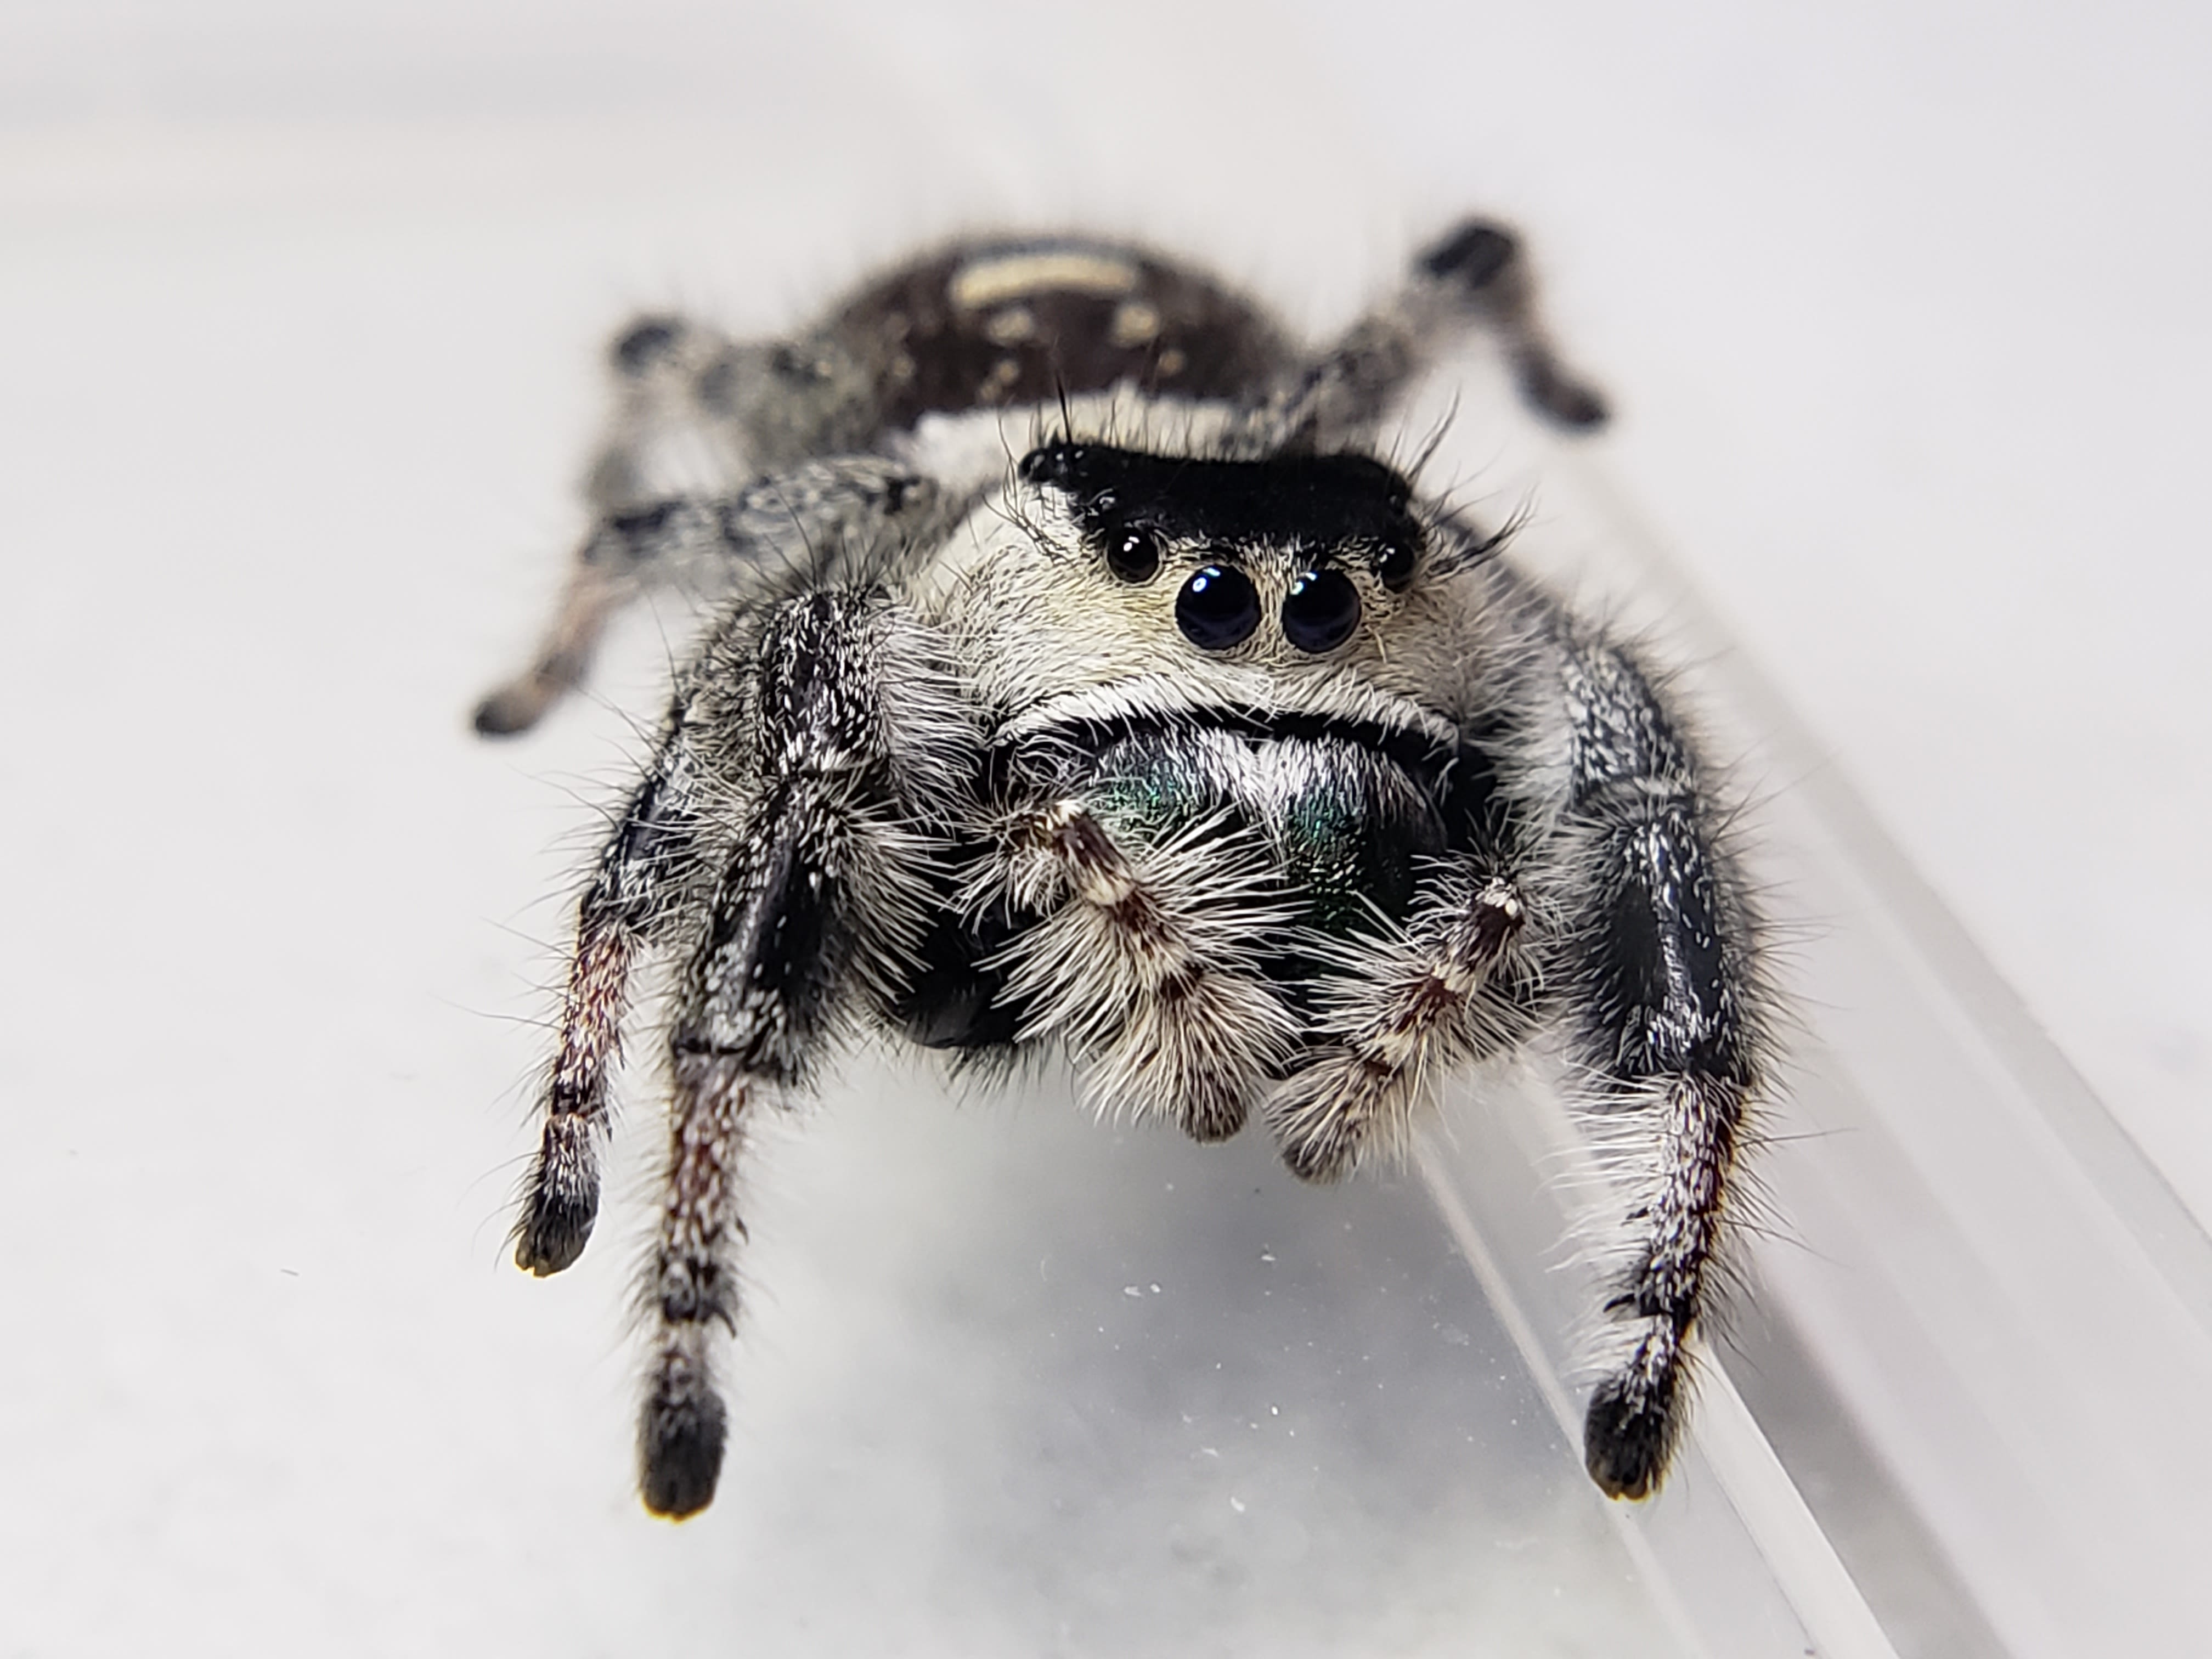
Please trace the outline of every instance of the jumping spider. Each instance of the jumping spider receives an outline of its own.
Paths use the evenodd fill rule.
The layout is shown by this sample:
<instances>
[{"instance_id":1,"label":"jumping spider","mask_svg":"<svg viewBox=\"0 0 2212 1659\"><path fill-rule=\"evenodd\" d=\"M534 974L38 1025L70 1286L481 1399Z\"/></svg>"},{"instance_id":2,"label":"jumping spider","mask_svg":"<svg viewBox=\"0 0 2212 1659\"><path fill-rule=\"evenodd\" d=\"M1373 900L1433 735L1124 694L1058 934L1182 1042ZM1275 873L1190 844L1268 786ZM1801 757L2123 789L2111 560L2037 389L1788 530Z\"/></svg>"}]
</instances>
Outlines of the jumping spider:
<instances>
[{"instance_id":1,"label":"jumping spider","mask_svg":"<svg viewBox=\"0 0 2212 1659\"><path fill-rule=\"evenodd\" d=\"M675 316L640 319L611 348L621 406L588 483L596 518L538 659L476 713L484 733L523 730L580 676L605 617L644 587L674 581L720 597L720 618L678 678L662 733L586 889L515 1243L518 1264L543 1276L576 1261L594 1225L609 1091L633 970L649 952L682 961L670 1022L672 1140L647 1303L655 1331L640 1437L645 1504L681 1516L711 1501L726 1439L710 1339L737 1317L733 1166L757 1101L805 1088L836 1042L865 1028L985 1064L1058 1042L1101 1103L1170 1118L1201 1141L1231 1136L1255 1113L1298 1176L1328 1181L1398 1146L1437 1080L1550 1030L1577 1063L1592 1105L1652 1148L1626 1223L1633 1241L1606 1306L1618 1339L1586 1416L1586 1467L1606 1493L1640 1498L1662 1479L1685 1408L1686 1342L1710 1297L1764 1042L1757 916L1717 839L1721 817L1679 720L1630 654L1504 557L1502 536L1420 495L1375 448L1394 400L1461 330L1488 330L1534 409L1568 428L1597 424L1603 404L1559 363L1536 319L1525 262L1507 231L1472 222L1419 255L1398 291L1318 354L1203 274L1127 246L1079 238L963 243L889 272L793 340L750 344ZM672 490L653 478L662 450L679 437L750 483L729 492Z\"/></svg>"}]
</instances>

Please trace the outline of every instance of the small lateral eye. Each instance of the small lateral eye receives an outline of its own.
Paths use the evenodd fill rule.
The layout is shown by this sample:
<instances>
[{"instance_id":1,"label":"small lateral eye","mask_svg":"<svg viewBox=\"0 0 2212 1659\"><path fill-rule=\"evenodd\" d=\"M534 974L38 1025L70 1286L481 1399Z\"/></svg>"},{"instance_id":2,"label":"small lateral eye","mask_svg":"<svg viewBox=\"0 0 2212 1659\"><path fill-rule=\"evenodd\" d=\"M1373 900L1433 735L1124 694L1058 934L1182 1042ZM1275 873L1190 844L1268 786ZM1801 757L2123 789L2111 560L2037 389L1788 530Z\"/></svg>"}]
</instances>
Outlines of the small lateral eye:
<instances>
[{"instance_id":1,"label":"small lateral eye","mask_svg":"<svg viewBox=\"0 0 2212 1659\"><path fill-rule=\"evenodd\" d=\"M1117 579L1130 585L1147 583L1158 574L1163 558L1159 538L1151 531L1138 527L1109 526L1103 536L1108 568Z\"/></svg>"},{"instance_id":2,"label":"small lateral eye","mask_svg":"<svg viewBox=\"0 0 2212 1659\"><path fill-rule=\"evenodd\" d=\"M1285 635L1292 645L1305 653L1319 654L1334 649L1350 637L1360 621L1361 604L1356 586L1341 570L1333 569L1304 572L1291 583L1283 607L1282 623Z\"/></svg>"},{"instance_id":3,"label":"small lateral eye","mask_svg":"<svg viewBox=\"0 0 2212 1659\"><path fill-rule=\"evenodd\" d=\"M1406 543L1393 543L1383 553L1376 566L1376 574L1386 590L1394 592L1402 592L1410 585L1415 571L1416 557L1413 549Z\"/></svg>"},{"instance_id":4,"label":"small lateral eye","mask_svg":"<svg viewBox=\"0 0 2212 1659\"><path fill-rule=\"evenodd\" d=\"M1025 454L1017 466L1019 476L1024 482L1041 485L1066 487L1086 459L1085 447L1063 440L1042 445Z\"/></svg>"},{"instance_id":5,"label":"small lateral eye","mask_svg":"<svg viewBox=\"0 0 2212 1659\"><path fill-rule=\"evenodd\" d=\"M1249 638L1256 629L1260 615L1258 594L1249 577L1232 566L1208 565L1188 579L1176 598L1176 620L1181 631L1194 644L1207 651L1228 650Z\"/></svg>"}]
</instances>

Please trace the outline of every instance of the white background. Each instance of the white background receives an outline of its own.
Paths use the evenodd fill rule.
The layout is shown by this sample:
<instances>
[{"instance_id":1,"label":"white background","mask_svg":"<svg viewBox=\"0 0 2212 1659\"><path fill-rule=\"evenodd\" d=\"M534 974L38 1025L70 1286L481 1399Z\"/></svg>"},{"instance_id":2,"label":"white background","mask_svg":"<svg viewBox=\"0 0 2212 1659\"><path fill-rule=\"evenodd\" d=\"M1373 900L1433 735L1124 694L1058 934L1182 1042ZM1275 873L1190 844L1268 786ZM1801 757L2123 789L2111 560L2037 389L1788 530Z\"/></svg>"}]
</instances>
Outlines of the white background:
<instances>
[{"instance_id":1,"label":"white background","mask_svg":"<svg viewBox=\"0 0 2212 1659\"><path fill-rule=\"evenodd\" d=\"M526 747L482 749L461 730L470 699L522 646L574 524L568 487L595 406L592 353L628 308L679 301L763 330L920 237L981 222L1092 223L1197 249L1319 331L1390 276L1415 238L1473 206L1520 222L1540 258L1561 337L1621 406L1607 461L1849 776L2199 1216L2212 1216L2212 915L2208 544L2199 481L2212 374L2212 17L2199 9L1871 4L1823 15L1730 6L861 8L759 16L722 6L16 4L0 15L0 658L9 905L0 1055L11 1149L0 1174L0 1653L143 1650L168 1597L264 1616L292 1597L318 1645L394 1646L376 1591L328 1568L322 1492L433 1435L470 1445L439 1487L368 1506L367 1531L441 1552L457 1581L506 1548L483 1484L548 1497L542 1467L507 1467L491 1401L441 1418L436 1355L465 1400L484 1346L560 1374L576 1356L544 1333L546 1297L618 1297L617 1282L519 1296L495 1263L534 1030L568 860L653 698L658 638L634 629L599 704ZM619 1486L619 1431L557 1471L562 1501ZM447 1634L484 1647L530 1620L492 1606ZM618 1412L627 1362L609 1337L595 1358ZM307 1423L347 1422L345 1444L293 1439Z\"/></svg>"}]
</instances>

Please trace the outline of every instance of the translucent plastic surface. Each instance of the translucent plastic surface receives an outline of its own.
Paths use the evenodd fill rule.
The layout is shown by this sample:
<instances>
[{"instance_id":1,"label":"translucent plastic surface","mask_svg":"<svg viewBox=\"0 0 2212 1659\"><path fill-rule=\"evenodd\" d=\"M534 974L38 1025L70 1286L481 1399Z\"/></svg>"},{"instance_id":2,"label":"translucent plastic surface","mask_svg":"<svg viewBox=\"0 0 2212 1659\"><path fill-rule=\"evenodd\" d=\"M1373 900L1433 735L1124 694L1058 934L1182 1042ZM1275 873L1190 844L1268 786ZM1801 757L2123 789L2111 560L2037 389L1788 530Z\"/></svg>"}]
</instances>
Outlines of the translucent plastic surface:
<instances>
[{"instance_id":1,"label":"translucent plastic surface","mask_svg":"<svg viewBox=\"0 0 2212 1659\"><path fill-rule=\"evenodd\" d=\"M1527 433L1486 459L1485 484L1541 504L1521 551L1626 626L1649 630L1660 659L1690 663L1682 687L1755 803L1746 842L1778 925L1778 965L1798 1027L1757 1168L1763 1197L1753 1296L1711 1367L1697 1440L1826 1653L1872 1636L1863 1613L1905 1655L2193 1650L2205 1640L2205 1617L2191 1594L2203 1528L2169 1449L2212 1388L2212 1249L2187 1212L2040 1033L1766 688L1750 653L1723 638L1604 476L1601 451L1571 452ZM1516 1208L1496 1141L1544 1123L1544 1109L1500 1118L1473 1104L1449 1118L1456 1146L1427 1165L1442 1192L1459 1195L1508 1283L1498 1293L1526 1309L1543 1346L1567 1316L1547 1283L1515 1268L1558 1232L1561 1213ZM1572 1170L1578 1142L1561 1119L1523 1146ZM1770 1483L1751 1441L1772 1447L1817 1534ZM1830 1571L1838 1565L1865 1601L1855 1612Z\"/></svg>"},{"instance_id":2,"label":"translucent plastic surface","mask_svg":"<svg viewBox=\"0 0 2212 1659\"><path fill-rule=\"evenodd\" d=\"M1526 1654L1781 1652L1794 1627L1724 1504L1692 1477L1682 1508L1705 1533L1706 1565L1737 1579L1730 1625L1753 1620L1773 1639L1705 1646L1692 1638L1644 1539L1591 1490L1553 1408L1553 1382L1502 1321L1418 1180L1363 1182L1321 1195L1296 1183L1256 1137L1200 1152L1170 1132L1100 1126L1056 1084L1010 1104L956 1104L906 1075L870 1066L763 1155L747 1275L761 1290L732 1370L738 1432L713 1522L728 1553L710 1595L777 1651L814 1632L835 1650L1002 1653ZM849 1553L871 1563L863 1589L823 1572Z\"/></svg>"}]
</instances>

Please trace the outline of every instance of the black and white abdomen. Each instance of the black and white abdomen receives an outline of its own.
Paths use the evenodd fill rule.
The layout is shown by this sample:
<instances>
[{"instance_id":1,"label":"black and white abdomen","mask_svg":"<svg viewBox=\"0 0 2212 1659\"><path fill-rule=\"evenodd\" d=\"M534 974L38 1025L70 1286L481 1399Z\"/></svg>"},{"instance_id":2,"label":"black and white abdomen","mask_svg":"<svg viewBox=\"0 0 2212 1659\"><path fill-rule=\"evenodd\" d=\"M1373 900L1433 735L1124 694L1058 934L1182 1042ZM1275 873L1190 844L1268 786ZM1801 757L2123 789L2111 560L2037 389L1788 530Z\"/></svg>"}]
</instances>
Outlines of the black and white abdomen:
<instances>
[{"instance_id":1,"label":"black and white abdomen","mask_svg":"<svg viewBox=\"0 0 2212 1659\"><path fill-rule=\"evenodd\" d=\"M1263 387L1291 355L1282 331L1255 305L1185 264L1171 264L1125 246L1084 239L1053 238L968 243L890 272L851 298L826 325L824 333L873 369L884 429L908 429L927 414L1036 404L1128 383L1147 392L1225 401L1249 398Z\"/></svg>"}]
</instances>

